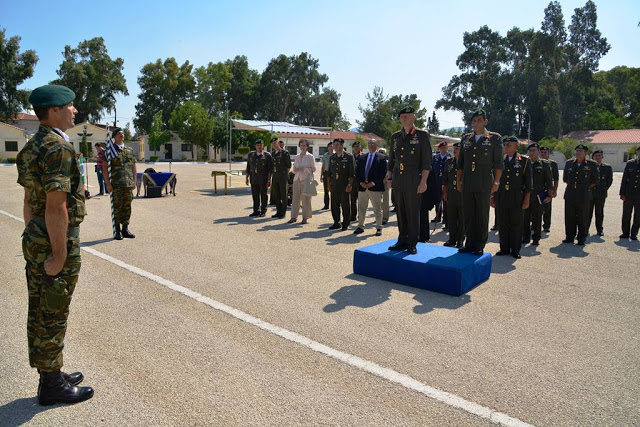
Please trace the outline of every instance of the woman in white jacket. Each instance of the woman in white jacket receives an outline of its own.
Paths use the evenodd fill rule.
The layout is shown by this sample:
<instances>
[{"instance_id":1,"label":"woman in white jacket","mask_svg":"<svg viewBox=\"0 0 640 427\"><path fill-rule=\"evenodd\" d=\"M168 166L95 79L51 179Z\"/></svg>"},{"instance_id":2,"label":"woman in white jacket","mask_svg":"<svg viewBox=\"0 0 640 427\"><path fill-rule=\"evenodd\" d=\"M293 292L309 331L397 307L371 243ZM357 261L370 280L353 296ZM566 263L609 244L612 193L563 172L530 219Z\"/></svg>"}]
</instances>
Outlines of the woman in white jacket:
<instances>
[{"instance_id":1,"label":"woman in white jacket","mask_svg":"<svg viewBox=\"0 0 640 427\"><path fill-rule=\"evenodd\" d=\"M293 191L291 211L291 218L287 223L296 223L300 208L302 203L302 220L301 224L306 224L308 219L312 216L311 201L311 196L303 195L304 183L314 179L314 173L316 169L315 160L312 154L308 153L309 143L307 139L300 139L299 144L300 152L295 158L293 166L294 177L293 184Z\"/></svg>"}]
</instances>

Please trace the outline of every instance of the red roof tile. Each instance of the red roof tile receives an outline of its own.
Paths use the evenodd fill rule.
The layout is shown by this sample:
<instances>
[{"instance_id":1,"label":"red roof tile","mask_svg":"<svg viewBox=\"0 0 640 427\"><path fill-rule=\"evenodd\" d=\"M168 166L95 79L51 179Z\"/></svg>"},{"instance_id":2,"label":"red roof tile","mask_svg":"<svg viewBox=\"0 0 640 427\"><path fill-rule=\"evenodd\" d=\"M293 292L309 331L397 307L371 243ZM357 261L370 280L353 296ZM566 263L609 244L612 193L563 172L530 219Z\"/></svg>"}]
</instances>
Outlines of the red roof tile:
<instances>
[{"instance_id":1,"label":"red roof tile","mask_svg":"<svg viewBox=\"0 0 640 427\"><path fill-rule=\"evenodd\" d=\"M11 119L14 120L25 120L38 121L38 119L36 115L27 114L23 113L18 113Z\"/></svg>"},{"instance_id":2,"label":"red roof tile","mask_svg":"<svg viewBox=\"0 0 640 427\"><path fill-rule=\"evenodd\" d=\"M622 143L640 143L640 129L627 129L625 130L606 130L584 131L574 131L565 136L572 138L597 144L604 144L611 143L609 144Z\"/></svg>"}]
</instances>

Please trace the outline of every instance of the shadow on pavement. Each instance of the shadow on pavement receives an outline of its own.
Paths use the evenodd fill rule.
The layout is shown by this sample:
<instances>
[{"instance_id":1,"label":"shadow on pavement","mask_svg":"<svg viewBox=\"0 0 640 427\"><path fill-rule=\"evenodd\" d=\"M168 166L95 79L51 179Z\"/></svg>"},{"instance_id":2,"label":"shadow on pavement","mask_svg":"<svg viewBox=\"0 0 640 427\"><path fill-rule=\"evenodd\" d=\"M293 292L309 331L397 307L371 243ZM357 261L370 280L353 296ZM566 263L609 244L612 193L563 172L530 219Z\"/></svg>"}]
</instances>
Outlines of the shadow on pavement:
<instances>
[{"instance_id":1,"label":"shadow on pavement","mask_svg":"<svg viewBox=\"0 0 640 427\"><path fill-rule=\"evenodd\" d=\"M492 256L492 273L499 274L506 274L516 269L515 263L517 260L510 255L506 255L502 256ZM521 252L522 256L524 254Z\"/></svg>"},{"instance_id":2,"label":"shadow on pavement","mask_svg":"<svg viewBox=\"0 0 640 427\"><path fill-rule=\"evenodd\" d=\"M106 238L97 240L82 242L80 244L81 247L95 246L96 245L109 242L114 240L113 237L110 237Z\"/></svg>"},{"instance_id":3,"label":"shadow on pavement","mask_svg":"<svg viewBox=\"0 0 640 427\"><path fill-rule=\"evenodd\" d=\"M556 254L558 258L564 259L577 258L582 258L588 256L588 253L584 251L585 246L580 246L573 244L566 243L562 243L554 247L550 248L550 252Z\"/></svg>"},{"instance_id":4,"label":"shadow on pavement","mask_svg":"<svg viewBox=\"0 0 640 427\"><path fill-rule=\"evenodd\" d=\"M437 308L448 309L456 309L470 302L470 296L465 294L459 297L451 296L416 288L354 274L349 274L346 278L363 282L363 285L350 285L342 287L336 291L329 297L336 301L327 305L322 309L326 313L333 313L344 309L349 306L360 308L370 308L381 304L387 301L390 297L392 290L413 294L415 300L420 304L413 307L414 314L426 314Z\"/></svg>"},{"instance_id":5,"label":"shadow on pavement","mask_svg":"<svg viewBox=\"0 0 640 427\"><path fill-rule=\"evenodd\" d=\"M17 427L29 423L35 415L58 406L40 406L35 397L17 399L2 406L0 406L0 424L4 427Z\"/></svg>"},{"instance_id":6,"label":"shadow on pavement","mask_svg":"<svg viewBox=\"0 0 640 427\"><path fill-rule=\"evenodd\" d=\"M204 196L214 197L227 196L241 196L250 195L249 187L229 187L225 196L224 191L224 187L218 187L217 194L215 193L213 188L201 189L190 190L190 192Z\"/></svg>"},{"instance_id":7,"label":"shadow on pavement","mask_svg":"<svg viewBox=\"0 0 640 427\"><path fill-rule=\"evenodd\" d=\"M241 225L255 224L260 225L268 221L273 221L274 219L266 217L251 217L247 216L236 217L222 218L214 219L213 222L215 224L227 224L228 226Z\"/></svg>"},{"instance_id":8,"label":"shadow on pavement","mask_svg":"<svg viewBox=\"0 0 640 427\"><path fill-rule=\"evenodd\" d=\"M618 239L620 240L614 242L617 246L625 248L632 252L640 252L640 241L632 241L628 239Z\"/></svg>"}]
</instances>

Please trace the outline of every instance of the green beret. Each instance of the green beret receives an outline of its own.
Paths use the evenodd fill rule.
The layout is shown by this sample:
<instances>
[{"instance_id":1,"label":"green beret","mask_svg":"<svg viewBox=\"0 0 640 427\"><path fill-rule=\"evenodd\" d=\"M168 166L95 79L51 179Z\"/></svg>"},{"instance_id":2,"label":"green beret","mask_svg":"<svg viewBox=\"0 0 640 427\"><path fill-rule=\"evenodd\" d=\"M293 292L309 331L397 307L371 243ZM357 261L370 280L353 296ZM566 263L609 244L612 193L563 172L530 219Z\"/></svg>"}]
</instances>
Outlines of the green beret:
<instances>
[{"instance_id":1,"label":"green beret","mask_svg":"<svg viewBox=\"0 0 640 427\"><path fill-rule=\"evenodd\" d=\"M517 137L513 136L504 136L503 139L503 143L513 142L518 143L519 143L519 141Z\"/></svg>"},{"instance_id":2,"label":"green beret","mask_svg":"<svg viewBox=\"0 0 640 427\"><path fill-rule=\"evenodd\" d=\"M112 138L116 138L115 137L120 131L122 131L122 128L118 127L116 127L112 129Z\"/></svg>"},{"instance_id":3,"label":"green beret","mask_svg":"<svg viewBox=\"0 0 640 427\"><path fill-rule=\"evenodd\" d=\"M460 146L460 142L455 142L453 145L453 147L458 147Z\"/></svg>"},{"instance_id":4,"label":"green beret","mask_svg":"<svg viewBox=\"0 0 640 427\"><path fill-rule=\"evenodd\" d=\"M487 113L484 109L480 108L480 109L475 110L472 115L472 119L473 118L477 116L482 116L486 118L487 117Z\"/></svg>"},{"instance_id":5,"label":"green beret","mask_svg":"<svg viewBox=\"0 0 640 427\"><path fill-rule=\"evenodd\" d=\"M603 150L598 149L598 150L593 151L592 155L599 154L603 154Z\"/></svg>"},{"instance_id":6,"label":"green beret","mask_svg":"<svg viewBox=\"0 0 640 427\"><path fill-rule=\"evenodd\" d=\"M416 109L409 105L406 106L404 106L397 114L398 117L403 114L414 114Z\"/></svg>"},{"instance_id":7,"label":"green beret","mask_svg":"<svg viewBox=\"0 0 640 427\"><path fill-rule=\"evenodd\" d=\"M528 150L532 148L536 148L540 149L540 145L539 144L534 142L534 143L529 144L527 148Z\"/></svg>"},{"instance_id":8,"label":"green beret","mask_svg":"<svg viewBox=\"0 0 640 427\"><path fill-rule=\"evenodd\" d=\"M581 143L582 144L578 144L575 148L575 150L577 150L581 149L587 151L588 151L588 147L586 145Z\"/></svg>"},{"instance_id":9,"label":"green beret","mask_svg":"<svg viewBox=\"0 0 640 427\"><path fill-rule=\"evenodd\" d=\"M75 98L75 93L70 89L64 86L56 85L44 85L33 90L28 99L29 103L34 107L56 107L70 104Z\"/></svg>"},{"instance_id":10,"label":"green beret","mask_svg":"<svg viewBox=\"0 0 640 427\"><path fill-rule=\"evenodd\" d=\"M261 139L259 139L255 141L254 145L263 144L263 140Z\"/></svg>"}]
</instances>

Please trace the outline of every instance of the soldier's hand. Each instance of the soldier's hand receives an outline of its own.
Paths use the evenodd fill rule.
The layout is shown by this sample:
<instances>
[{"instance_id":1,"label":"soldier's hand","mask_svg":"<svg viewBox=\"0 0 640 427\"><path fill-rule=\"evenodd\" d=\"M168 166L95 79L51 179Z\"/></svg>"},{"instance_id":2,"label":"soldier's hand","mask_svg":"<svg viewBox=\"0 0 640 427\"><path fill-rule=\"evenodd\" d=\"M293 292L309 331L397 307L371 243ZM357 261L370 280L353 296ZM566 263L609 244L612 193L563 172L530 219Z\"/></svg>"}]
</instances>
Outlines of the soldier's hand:
<instances>
[{"instance_id":1,"label":"soldier's hand","mask_svg":"<svg viewBox=\"0 0 640 427\"><path fill-rule=\"evenodd\" d=\"M496 193L499 187L496 183L492 184L491 190L491 194Z\"/></svg>"},{"instance_id":2,"label":"soldier's hand","mask_svg":"<svg viewBox=\"0 0 640 427\"><path fill-rule=\"evenodd\" d=\"M54 276L58 274L62 269L66 260L66 254L64 258L62 257L55 257L52 255L45 260L44 265L44 269L46 274L50 276Z\"/></svg>"},{"instance_id":3,"label":"soldier's hand","mask_svg":"<svg viewBox=\"0 0 640 427\"><path fill-rule=\"evenodd\" d=\"M346 186L345 191L346 193L350 193L352 190L352 188L350 184Z\"/></svg>"},{"instance_id":4,"label":"soldier's hand","mask_svg":"<svg viewBox=\"0 0 640 427\"><path fill-rule=\"evenodd\" d=\"M528 209L530 204L530 200L529 198L525 198L523 201L522 205L522 209L524 210Z\"/></svg>"},{"instance_id":5,"label":"soldier's hand","mask_svg":"<svg viewBox=\"0 0 640 427\"><path fill-rule=\"evenodd\" d=\"M266 187L269 188L270 188L271 184L271 183L269 180L266 184Z\"/></svg>"},{"instance_id":6,"label":"soldier's hand","mask_svg":"<svg viewBox=\"0 0 640 427\"><path fill-rule=\"evenodd\" d=\"M442 195L442 199L446 202L448 198L447 193L447 191L445 190Z\"/></svg>"},{"instance_id":7,"label":"soldier's hand","mask_svg":"<svg viewBox=\"0 0 640 427\"><path fill-rule=\"evenodd\" d=\"M620 195L620 199L623 201L626 201L627 199L626 195Z\"/></svg>"},{"instance_id":8,"label":"soldier's hand","mask_svg":"<svg viewBox=\"0 0 640 427\"><path fill-rule=\"evenodd\" d=\"M458 180L456 186L458 190L458 191L462 192L463 190L463 186L462 181Z\"/></svg>"},{"instance_id":9,"label":"soldier's hand","mask_svg":"<svg viewBox=\"0 0 640 427\"><path fill-rule=\"evenodd\" d=\"M112 187L111 183L107 183L106 186L107 192L110 193L113 191L113 187Z\"/></svg>"},{"instance_id":10,"label":"soldier's hand","mask_svg":"<svg viewBox=\"0 0 640 427\"><path fill-rule=\"evenodd\" d=\"M320 182L322 183L324 179L323 178L323 174L321 174L320 177Z\"/></svg>"},{"instance_id":11,"label":"soldier's hand","mask_svg":"<svg viewBox=\"0 0 640 427\"><path fill-rule=\"evenodd\" d=\"M417 193L421 194L424 193L427 189L427 184L422 182L418 185L417 189Z\"/></svg>"},{"instance_id":12,"label":"soldier's hand","mask_svg":"<svg viewBox=\"0 0 640 427\"><path fill-rule=\"evenodd\" d=\"M543 203L550 203L552 199L552 197L551 196L547 196L543 201Z\"/></svg>"},{"instance_id":13,"label":"soldier's hand","mask_svg":"<svg viewBox=\"0 0 640 427\"><path fill-rule=\"evenodd\" d=\"M247 176L246 181L246 186L250 185L249 184L249 179Z\"/></svg>"},{"instance_id":14,"label":"soldier's hand","mask_svg":"<svg viewBox=\"0 0 640 427\"><path fill-rule=\"evenodd\" d=\"M557 197L557 191L553 190L551 196L553 198Z\"/></svg>"},{"instance_id":15,"label":"soldier's hand","mask_svg":"<svg viewBox=\"0 0 640 427\"><path fill-rule=\"evenodd\" d=\"M490 201L490 205L492 208L496 208L496 204L495 200L493 196L491 196Z\"/></svg>"},{"instance_id":16,"label":"soldier's hand","mask_svg":"<svg viewBox=\"0 0 640 427\"><path fill-rule=\"evenodd\" d=\"M367 188L368 188L367 184L365 182L361 182L360 185L361 187L366 189Z\"/></svg>"}]
</instances>

